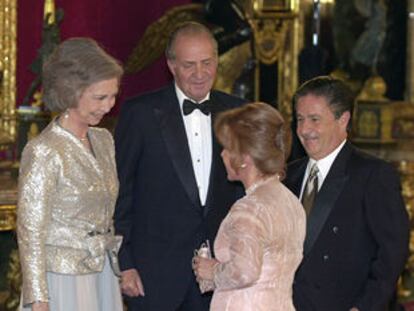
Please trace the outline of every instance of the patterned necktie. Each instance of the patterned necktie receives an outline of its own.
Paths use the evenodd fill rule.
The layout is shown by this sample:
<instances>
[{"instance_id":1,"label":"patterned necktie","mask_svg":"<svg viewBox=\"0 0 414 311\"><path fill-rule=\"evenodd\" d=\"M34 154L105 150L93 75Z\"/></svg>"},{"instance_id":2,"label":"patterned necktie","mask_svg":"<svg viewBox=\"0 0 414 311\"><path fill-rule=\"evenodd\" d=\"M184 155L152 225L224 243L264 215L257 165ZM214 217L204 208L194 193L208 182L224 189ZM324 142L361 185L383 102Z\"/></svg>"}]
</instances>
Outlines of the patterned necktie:
<instances>
[{"instance_id":1,"label":"patterned necktie","mask_svg":"<svg viewBox=\"0 0 414 311\"><path fill-rule=\"evenodd\" d=\"M210 106L210 101L208 100L202 102L198 104L191 101L192 100L185 99L183 103L183 113L185 116L191 114L195 109L199 109L202 113L208 116L209 115L211 111Z\"/></svg>"},{"instance_id":2,"label":"patterned necktie","mask_svg":"<svg viewBox=\"0 0 414 311\"><path fill-rule=\"evenodd\" d=\"M314 202L316 194L318 191L318 176L319 170L316 163L315 162L311 168L302 196L302 203L306 212L306 213L309 217L309 215L313 207Z\"/></svg>"}]
</instances>

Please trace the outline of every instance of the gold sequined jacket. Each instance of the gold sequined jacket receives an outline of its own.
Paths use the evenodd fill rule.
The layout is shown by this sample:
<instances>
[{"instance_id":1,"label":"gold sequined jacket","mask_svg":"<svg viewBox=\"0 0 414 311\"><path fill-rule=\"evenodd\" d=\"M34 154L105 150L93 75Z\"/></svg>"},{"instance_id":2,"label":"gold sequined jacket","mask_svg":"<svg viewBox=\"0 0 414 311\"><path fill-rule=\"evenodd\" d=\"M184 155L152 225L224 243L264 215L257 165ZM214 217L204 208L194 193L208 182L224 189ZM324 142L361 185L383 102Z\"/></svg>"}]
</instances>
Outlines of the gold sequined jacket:
<instances>
[{"instance_id":1,"label":"gold sequined jacket","mask_svg":"<svg viewBox=\"0 0 414 311\"><path fill-rule=\"evenodd\" d=\"M112 136L107 130L91 127L87 132L93 150L93 154L72 134L64 129L54 120L44 130L40 135L29 142L24 149L20 163L17 221L18 244L23 275L23 305L38 301L48 301L48 292L46 278L46 271L75 275L91 273L102 271L106 253L116 264L116 256L121 238L114 236L112 217L118 192L118 181L114 156L114 146Z\"/></svg>"}]
</instances>

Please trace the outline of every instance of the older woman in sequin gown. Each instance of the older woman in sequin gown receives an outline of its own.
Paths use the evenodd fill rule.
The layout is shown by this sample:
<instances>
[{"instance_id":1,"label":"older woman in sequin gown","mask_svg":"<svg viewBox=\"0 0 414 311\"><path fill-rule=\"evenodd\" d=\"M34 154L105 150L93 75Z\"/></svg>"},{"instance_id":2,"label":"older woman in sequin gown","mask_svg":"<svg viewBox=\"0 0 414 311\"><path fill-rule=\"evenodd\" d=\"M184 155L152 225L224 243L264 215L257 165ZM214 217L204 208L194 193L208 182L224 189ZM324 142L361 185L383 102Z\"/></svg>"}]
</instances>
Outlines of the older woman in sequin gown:
<instances>
[{"instance_id":1,"label":"older woman in sequin gown","mask_svg":"<svg viewBox=\"0 0 414 311\"><path fill-rule=\"evenodd\" d=\"M117 276L117 251L122 239L113 233L112 217L118 192L118 182L114 157L114 148L112 136L107 130L95 127L114 105L123 70L117 61L103 51L94 40L84 38L74 38L61 43L43 67L43 99L49 110L61 112L40 134L26 145L22 154L19 178L17 233L23 279L21 310L86 311L122 311L122 302Z\"/></svg>"},{"instance_id":2,"label":"older woman in sequin gown","mask_svg":"<svg viewBox=\"0 0 414 311\"><path fill-rule=\"evenodd\" d=\"M216 134L223 147L222 157L230 180L241 180L246 190L246 195L234 204L219 229L214 245L216 259L206 259L199 257L193 258L193 267L198 281L209 282L214 290L210 310L217 311L231 310L238 311L289 311L294 310L292 299L292 285L295 272L302 258L303 245L305 234L305 213L299 201L280 181L283 175L285 163L285 138L283 120L277 110L264 103L252 103L239 108L222 113L216 120L215 127Z\"/></svg>"}]
</instances>

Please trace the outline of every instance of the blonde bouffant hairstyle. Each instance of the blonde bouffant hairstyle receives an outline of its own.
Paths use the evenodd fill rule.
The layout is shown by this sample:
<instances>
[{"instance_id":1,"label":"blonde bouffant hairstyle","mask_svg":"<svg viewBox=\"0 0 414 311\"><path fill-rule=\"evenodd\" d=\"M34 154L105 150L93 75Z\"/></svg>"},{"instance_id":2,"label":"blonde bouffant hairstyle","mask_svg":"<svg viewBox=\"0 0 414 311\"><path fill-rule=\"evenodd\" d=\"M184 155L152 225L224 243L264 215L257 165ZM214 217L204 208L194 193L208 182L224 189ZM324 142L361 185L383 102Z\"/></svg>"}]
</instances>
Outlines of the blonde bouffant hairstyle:
<instances>
[{"instance_id":1,"label":"blonde bouffant hairstyle","mask_svg":"<svg viewBox=\"0 0 414 311\"><path fill-rule=\"evenodd\" d=\"M229 150L232 157L229 162L236 173L241 166L243 155L250 155L256 167L262 174L267 175L279 174L282 179L285 175L286 160L290 151L290 133L289 129L286 125L282 116L276 109L266 103L254 102L222 113L216 118L214 126L215 132L219 141L225 149Z\"/></svg>"}]
</instances>

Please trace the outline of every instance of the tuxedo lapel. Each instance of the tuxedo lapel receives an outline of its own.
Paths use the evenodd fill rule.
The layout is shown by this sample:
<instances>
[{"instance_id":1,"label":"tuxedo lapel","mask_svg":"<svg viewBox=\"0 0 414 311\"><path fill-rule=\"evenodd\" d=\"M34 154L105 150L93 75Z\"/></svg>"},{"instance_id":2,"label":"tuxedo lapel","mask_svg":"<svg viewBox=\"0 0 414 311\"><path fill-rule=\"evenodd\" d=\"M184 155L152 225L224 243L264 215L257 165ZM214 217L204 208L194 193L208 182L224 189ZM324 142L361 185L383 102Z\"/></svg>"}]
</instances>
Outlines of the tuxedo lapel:
<instances>
[{"instance_id":1,"label":"tuxedo lapel","mask_svg":"<svg viewBox=\"0 0 414 311\"><path fill-rule=\"evenodd\" d=\"M221 156L222 147L217 140L212 125L212 131L211 129L212 137L212 160L211 165L209 183L206 204L204 211L205 216L212 207L210 203L211 200L214 196L214 188L216 178L223 178L220 175L221 171L223 168L220 161L222 161ZM214 116L212 116L212 123L214 120Z\"/></svg>"},{"instance_id":2,"label":"tuxedo lapel","mask_svg":"<svg viewBox=\"0 0 414 311\"><path fill-rule=\"evenodd\" d=\"M168 89L160 103L161 104L154 107L154 112L160 126L161 133L166 145L167 151L179 178L185 190L194 206L200 207L201 204L195 176L194 172L187 138L179 104L173 86Z\"/></svg>"},{"instance_id":3,"label":"tuxedo lapel","mask_svg":"<svg viewBox=\"0 0 414 311\"><path fill-rule=\"evenodd\" d=\"M212 153L212 157L208 190L204 212L204 215L206 215L212 207L210 203L214 195L214 190L215 180L218 178L223 178L220 175L221 171L223 168L221 162L221 154L222 148L217 139L214 132L214 121L218 113L225 110L216 93L213 90L210 94L211 116Z\"/></svg>"},{"instance_id":4,"label":"tuxedo lapel","mask_svg":"<svg viewBox=\"0 0 414 311\"><path fill-rule=\"evenodd\" d=\"M306 255L311 249L318 237L325 223L345 185L349 177L346 171L346 167L351 150L349 145L345 144L332 165L326 178L319 192L317 193L312 211L307 220L307 231L304 246L304 254Z\"/></svg>"}]
</instances>

